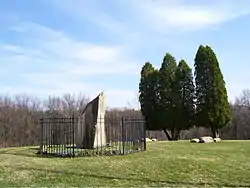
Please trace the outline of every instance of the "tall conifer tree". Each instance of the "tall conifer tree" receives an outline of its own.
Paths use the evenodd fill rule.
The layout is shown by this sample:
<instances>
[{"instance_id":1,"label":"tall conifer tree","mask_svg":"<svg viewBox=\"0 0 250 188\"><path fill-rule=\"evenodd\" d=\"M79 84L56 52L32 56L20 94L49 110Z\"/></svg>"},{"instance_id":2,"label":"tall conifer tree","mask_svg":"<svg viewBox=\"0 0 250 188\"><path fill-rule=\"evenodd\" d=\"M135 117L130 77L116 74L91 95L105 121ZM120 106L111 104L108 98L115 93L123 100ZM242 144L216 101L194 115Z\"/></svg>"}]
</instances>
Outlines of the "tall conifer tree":
<instances>
[{"instance_id":1,"label":"tall conifer tree","mask_svg":"<svg viewBox=\"0 0 250 188\"><path fill-rule=\"evenodd\" d=\"M194 104L195 90L193 80L192 70L184 60L181 60L178 65L176 72L175 80L176 84L176 89L175 93L176 99L176 109L175 113L177 122L176 127L179 130L177 131L186 130L193 126L194 122L195 108Z\"/></svg>"},{"instance_id":2,"label":"tall conifer tree","mask_svg":"<svg viewBox=\"0 0 250 188\"><path fill-rule=\"evenodd\" d=\"M196 95L196 126L203 126L211 128L213 138L219 136L219 130L230 122L232 118L231 112L224 80L219 65L217 58L211 47L207 46L200 45L198 49L195 59L195 73Z\"/></svg>"}]
</instances>

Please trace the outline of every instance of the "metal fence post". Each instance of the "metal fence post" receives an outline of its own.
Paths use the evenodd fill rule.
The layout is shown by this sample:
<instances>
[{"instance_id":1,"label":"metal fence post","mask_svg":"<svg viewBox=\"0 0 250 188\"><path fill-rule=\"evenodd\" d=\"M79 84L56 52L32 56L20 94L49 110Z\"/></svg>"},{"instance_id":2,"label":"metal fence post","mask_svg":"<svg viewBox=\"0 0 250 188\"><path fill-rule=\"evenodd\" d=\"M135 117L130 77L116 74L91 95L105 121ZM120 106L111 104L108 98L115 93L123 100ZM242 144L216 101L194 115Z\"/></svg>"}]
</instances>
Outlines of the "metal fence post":
<instances>
[{"instance_id":1,"label":"metal fence post","mask_svg":"<svg viewBox=\"0 0 250 188\"><path fill-rule=\"evenodd\" d=\"M72 130L73 134L72 137L73 151L73 157L75 157L75 117L73 113L72 122L73 128L72 126L73 132Z\"/></svg>"},{"instance_id":2,"label":"metal fence post","mask_svg":"<svg viewBox=\"0 0 250 188\"><path fill-rule=\"evenodd\" d=\"M122 117L122 145L123 149L122 147L123 151L122 149L123 153L124 155L125 153L125 140L124 136L125 138L124 131L124 117Z\"/></svg>"},{"instance_id":3,"label":"metal fence post","mask_svg":"<svg viewBox=\"0 0 250 188\"><path fill-rule=\"evenodd\" d=\"M43 140L44 138L43 139L44 133L42 132L44 132L43 128L44 130L43 125L44 127L43 123L43 119L42 117L39 121L40 126L41 130L40 143L40 154L44 153L43 152Z\"/></svg>"},{"instance_id":4,"label":"metal fence post","mask_svg":"<svg viewBox=\"0 0 250 188\"><path fill-rule=\"evenodd\" d=\"M143 125L144 129L144 151L146 151L146 123L147 122L143 121L144 127Z\"/></svg>"}]
</instances>

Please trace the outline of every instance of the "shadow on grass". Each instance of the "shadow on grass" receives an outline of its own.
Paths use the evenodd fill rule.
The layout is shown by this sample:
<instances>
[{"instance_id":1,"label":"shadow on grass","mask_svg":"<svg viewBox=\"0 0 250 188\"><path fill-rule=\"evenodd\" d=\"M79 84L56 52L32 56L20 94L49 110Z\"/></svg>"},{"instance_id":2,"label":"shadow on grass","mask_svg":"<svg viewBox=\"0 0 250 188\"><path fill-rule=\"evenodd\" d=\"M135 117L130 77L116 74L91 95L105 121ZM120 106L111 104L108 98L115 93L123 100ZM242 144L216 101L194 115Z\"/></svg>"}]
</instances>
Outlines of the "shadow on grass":
<instances>
[{"instance_id":1,"label":"shadow on grass","mask_svg":"<svg viewBox=\"0 0 250 188\"><path fill-rule=\"evenodd\" d=\"M9 148L5 148L1 150L0 151L0 156L1 154L10 155L19 156L28 157L35 158L33 157L44 158L53 158L54 156L43 155L37 154L37 150L38 152L39 148L32 147L30 148L21 149Z\"/></svg>"},{"instance_id":2,"label":"shadow on grass","mask_svg":"<svg viewBox=\"0 0 250 188\"><path fill-rule=\"evenodd\" d=\"M35 148L36 147L32 147L28 148L24 148L20 149L12 148L5 148L1 150L0 151L0 156L1 154L10 155L19 156L35 158L35 157L40 158L64 158L81 157L85 157L102 156L113 156L111 155L122 156L119 154L110 154L112 155L106 154L101 154L93 153L94 151L91 152L87 154L83 155L77 155L77 152L75 157L74 155L73 157L73 153L68 152L62 153L51 153L45 154L47 153L42 154L38 153L39 149L39 147ZM131 153L127 153L131 155L136 153L138 152L135 152ZM126 155L125 153L124 155Z\"/></svg>"},{"instance_id":3,"label":"shadow on grass","mask_svg":"<svg viewBox=\"0 0 250 188\"><path fill-rule=\"evenodd\" d=\"M14 167L18 170L29 170L38 171L40 172L45 171L49 173L60 174L68 175L81 176L87 177L100 179L115 180L120 180L136 182L143 182L149 184L157 184L160 186L172 185L179 186L195 186L193 187L202 186L222 187L250 187L250 184L244 184L246 185L241 184L237 184L209 183L196 183L192 182L176 181L172 181L168 180L164 181L154 180L147 178L130 178L115 176L108 176L95 174L81 173L60 170L56 170L35 168L31 167L32 168L18 167Z\"/></svg>"}]
</instances>

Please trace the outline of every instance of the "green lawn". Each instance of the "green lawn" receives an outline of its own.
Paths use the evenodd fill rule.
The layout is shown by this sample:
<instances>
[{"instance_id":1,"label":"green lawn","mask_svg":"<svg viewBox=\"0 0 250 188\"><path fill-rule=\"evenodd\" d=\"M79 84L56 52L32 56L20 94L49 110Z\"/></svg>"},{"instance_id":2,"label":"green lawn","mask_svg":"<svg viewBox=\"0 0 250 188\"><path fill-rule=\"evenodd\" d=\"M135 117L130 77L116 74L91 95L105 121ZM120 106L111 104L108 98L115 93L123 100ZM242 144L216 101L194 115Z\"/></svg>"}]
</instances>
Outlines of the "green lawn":
<instances>
[{"instance_id":1,"label":"green lawn","mask_svg":"<svg viewBox=\"0 0 250 188\"><path fill-rule=\"evenodd\" d=\"M64 158L43 158L35 156L36 150L28 148L14 148L0 149L0 187L8 187L12 186L27 187L33 186L38 187L69 187L76 186L80 187L89 186L101 186L112 187L116 186L129 187L155 186L174 187L198 187L202 186L221 187L250 187L250 141L224 141L220 143L199 144L182 141L177 142L160 142L148 143L146 152L138 153L124 156L90 157Z\"/></svg>"}]
</instances>

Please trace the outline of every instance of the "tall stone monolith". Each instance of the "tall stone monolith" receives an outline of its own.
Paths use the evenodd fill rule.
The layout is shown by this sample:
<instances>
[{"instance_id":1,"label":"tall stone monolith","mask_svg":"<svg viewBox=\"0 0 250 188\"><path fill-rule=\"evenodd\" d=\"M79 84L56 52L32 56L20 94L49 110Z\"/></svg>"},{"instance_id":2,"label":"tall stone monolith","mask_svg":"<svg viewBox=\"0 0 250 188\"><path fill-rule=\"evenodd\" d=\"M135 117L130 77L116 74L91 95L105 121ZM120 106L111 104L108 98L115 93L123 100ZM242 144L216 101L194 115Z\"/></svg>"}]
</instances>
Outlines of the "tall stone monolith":
<instances>
[{"instance_id":1,"label":"tall stone monolith","mask_svg":"<svg viewBox=\"0 0 250 188\"><path fill-rule=\"evenodd\" d=\"M88 149L92 149L94 148L106 146L106 136L104 120L105 114L105 99L104 92L101 92L97 97L87 104L82 114L79 118L79 122L75 131L76 131L76 147Z\"/></svg>"}]
</instances>

